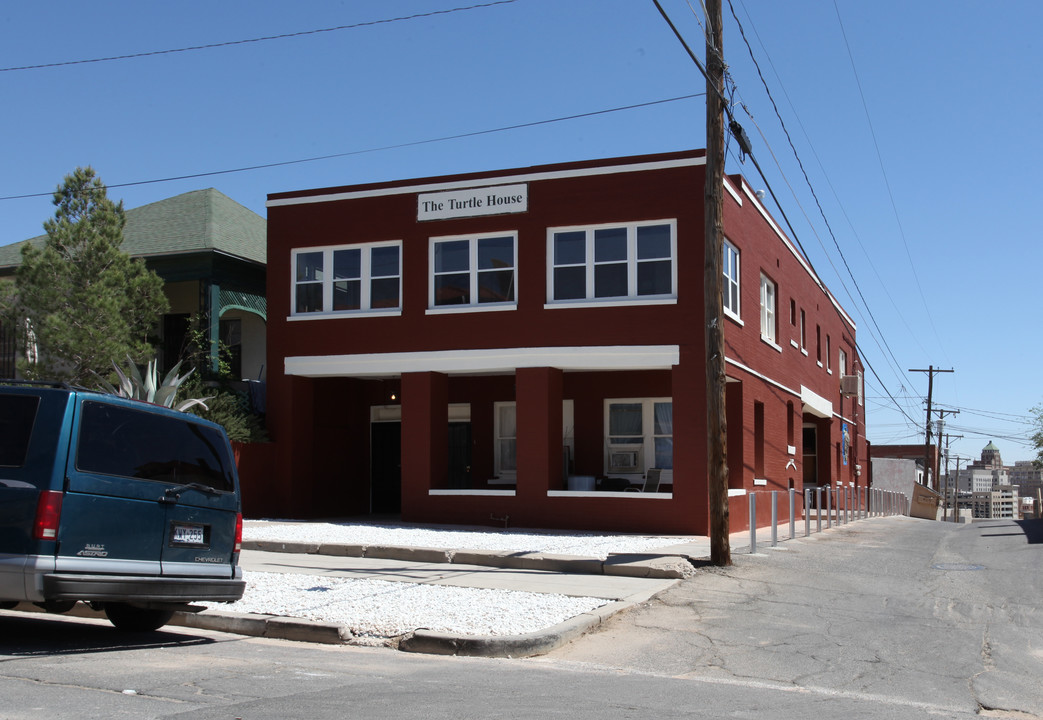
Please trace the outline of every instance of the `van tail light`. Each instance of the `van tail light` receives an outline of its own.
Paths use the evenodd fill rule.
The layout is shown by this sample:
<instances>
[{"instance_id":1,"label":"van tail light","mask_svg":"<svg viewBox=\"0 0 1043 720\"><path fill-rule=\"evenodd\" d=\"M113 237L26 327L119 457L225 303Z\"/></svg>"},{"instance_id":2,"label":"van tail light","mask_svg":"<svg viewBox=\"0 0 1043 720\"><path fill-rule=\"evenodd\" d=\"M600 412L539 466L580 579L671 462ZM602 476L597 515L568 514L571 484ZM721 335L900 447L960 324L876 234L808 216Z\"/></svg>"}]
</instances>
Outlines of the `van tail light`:
<instances>
[{"instance_id":1,"label":"van tail light","mask_svg":"<svg viewBox=\"0 0 1043 720\"><path fill-rule=\"evenodd\" d=\"M34 525L34 539L53 541L57 538L63 495L60 491L42 491L39 497Z\"/></svg>"},{"instance_id":2,"label":"van tail light","mask_svg":"<svg viewBox=\"0 0 1043 720\"><path fill-rule=\"evenodd\" d=\"M241 552L243 531L243 518L241 513L237 513L234 544L233 552L237 554Z\"/></svg>"}]
</instances>

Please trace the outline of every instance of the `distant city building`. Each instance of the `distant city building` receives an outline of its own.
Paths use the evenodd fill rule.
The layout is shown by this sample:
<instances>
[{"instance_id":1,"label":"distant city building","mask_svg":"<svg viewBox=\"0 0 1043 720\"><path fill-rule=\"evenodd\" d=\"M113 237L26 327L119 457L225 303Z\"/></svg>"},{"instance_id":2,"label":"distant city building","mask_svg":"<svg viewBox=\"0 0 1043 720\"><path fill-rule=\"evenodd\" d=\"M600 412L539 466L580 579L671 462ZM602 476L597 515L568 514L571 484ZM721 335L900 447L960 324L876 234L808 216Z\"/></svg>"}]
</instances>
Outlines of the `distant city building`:
<instances>
[{"instance_id":1,"label":"distant city building","mask_svg":"<svg viewBox=\"0 0 1043 720\"><path fill-rule=\"evenodd\" d=\"M1003 518L1020 519L1020 502L1017 488L1010 486L1000 486L990 491L971 493L969 501L961 497L959 501L960 508L969 505L972 509L972 516L976 519L999 519Z\"/></svg>"},{"instance_id":2,"label":"distant city building","mask_svg":"<svg viewBox=\"0 0 1043 720\"><path fill-rule=\"evenodd\" d=\"M968 493L988 492L999 486L1009 486L1011 482L1008 469L1003 466L999 448L994 443L990 442L981 452L981 458L979 462L973 463L967 467L959 470L956 476L956 487L959 492Z\"/></svg>"},{"instance_id":3,"label":"distant city building","mask_svg":"<svg viewBox=\"0 0 1043 720\"><path fill-rule=\"evenodd\" d=\"M1036 467L1034 461L1016 461L1014 465L1010 470L1010 484L1019 489L1019 497L1026 498L1035 498L1037 494L1043 487L1043 469Z\"/></svg>"}]
</instances>

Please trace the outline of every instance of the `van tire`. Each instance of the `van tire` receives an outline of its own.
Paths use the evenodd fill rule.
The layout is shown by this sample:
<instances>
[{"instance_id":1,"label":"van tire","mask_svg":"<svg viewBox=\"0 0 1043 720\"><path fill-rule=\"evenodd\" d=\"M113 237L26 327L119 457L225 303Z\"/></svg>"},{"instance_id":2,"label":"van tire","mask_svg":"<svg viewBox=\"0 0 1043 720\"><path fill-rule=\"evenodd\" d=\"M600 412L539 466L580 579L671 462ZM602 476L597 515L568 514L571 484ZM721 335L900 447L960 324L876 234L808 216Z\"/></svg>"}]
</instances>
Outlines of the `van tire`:
<instances>
[{"instance_id":1,"label":"van tire","mask_svg":"<svg viewBox=\"0 0 1043 720\"><path fill-rule=\"evenodd\" d=\"M168 622L173 617L173 611L168 610L137 607L123 603L106 603L104 611L108 619L116 629L126 632L149 632L157 630Z\"/></svg>"}]
</instances>

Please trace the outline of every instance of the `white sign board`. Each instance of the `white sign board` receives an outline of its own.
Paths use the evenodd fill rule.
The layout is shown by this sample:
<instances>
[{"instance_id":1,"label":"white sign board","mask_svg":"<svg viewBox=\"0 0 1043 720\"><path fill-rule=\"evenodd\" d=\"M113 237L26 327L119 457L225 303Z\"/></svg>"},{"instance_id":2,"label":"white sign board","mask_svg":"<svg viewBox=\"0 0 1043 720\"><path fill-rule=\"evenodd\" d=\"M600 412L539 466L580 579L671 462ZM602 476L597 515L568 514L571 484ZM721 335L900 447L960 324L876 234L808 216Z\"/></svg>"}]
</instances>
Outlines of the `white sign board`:
<instances>
[{"instance_id":1,"label":"white sign board","mask_svg":"<svg viewBox=\"0 0 1043 720\"><path fill-rule=\"evenodd\" d=\"M527 212L527 184L514 184L423 194L417 195L417 221L439 220L466 217Z\"/></svg>"}]
</instances>

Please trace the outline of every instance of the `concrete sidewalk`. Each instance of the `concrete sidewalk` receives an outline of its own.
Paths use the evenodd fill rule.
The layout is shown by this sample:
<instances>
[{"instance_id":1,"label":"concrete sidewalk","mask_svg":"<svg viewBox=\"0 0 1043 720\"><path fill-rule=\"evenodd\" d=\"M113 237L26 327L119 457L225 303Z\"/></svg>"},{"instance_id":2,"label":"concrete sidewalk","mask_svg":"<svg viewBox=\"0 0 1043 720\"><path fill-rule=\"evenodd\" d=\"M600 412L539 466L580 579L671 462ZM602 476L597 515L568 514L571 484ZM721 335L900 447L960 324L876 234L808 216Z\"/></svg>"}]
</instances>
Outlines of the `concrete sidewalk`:
<instances>
[{"instance_id":1,"label":"concrete sidewalk","mask_svg":"<svg viewBox=\"0 0 1043 720\"><path fill-rule=\"evenodd\" d=\"M299 574L550 594L605 599L604 605L553 626L522 635L477 636L416 629L403 637L388 639L386 644L404 651L459 655L515 657L545 653L585 634L616 613L642 603L709 564L710 540L704 537L639 553L610 553L606 559L544 553L414 547L399 545L361 545L267 541L244 541L240 563L245 571ZM349 644L356 641L349 629L338 624L272 615L235 613L212 608L200 613L176 613L170 624L246 635L320 643ZM748 531L730 536L732 554L748 553L751 545ZM773 547L770 528L757 532L757 555ZM81 603L72 614L88 617L104 617ZM780 543L790 538L787 524L775 536ZM796 524L796 536L803 537L803 523Z\"/></svg>"},{"instance_id":2,"label":"concrete sidewalk","mask_svg":"<svg viewBox=\"0 0 1043 720\"><path fill-rule=\"evenodd\" d=\"M610 553L606 559L542 553L379 545L267 541L245 541L240 563L246 571L286 573L540 593L607 599L605 605L534 633L504 636L477 636L417 629L404 637L388 640L387 644L404 651L460 655L516 657L545 653L595 628L610 616L643 602L695 573L697 567L709 565L710 539L704 537L639 553ZM322 643L350 643L354 640L348 629L334 624L282 617L238 614L211 609L197 615L181 614L174 622L183 625L243 634ZM749 552L751 535L745 532L729 537L733 554ZM772 547L770 528L757 532L758 550ZM788 525L775 535L778 542L789 538Z\"/></svg>"}]
</instances>

